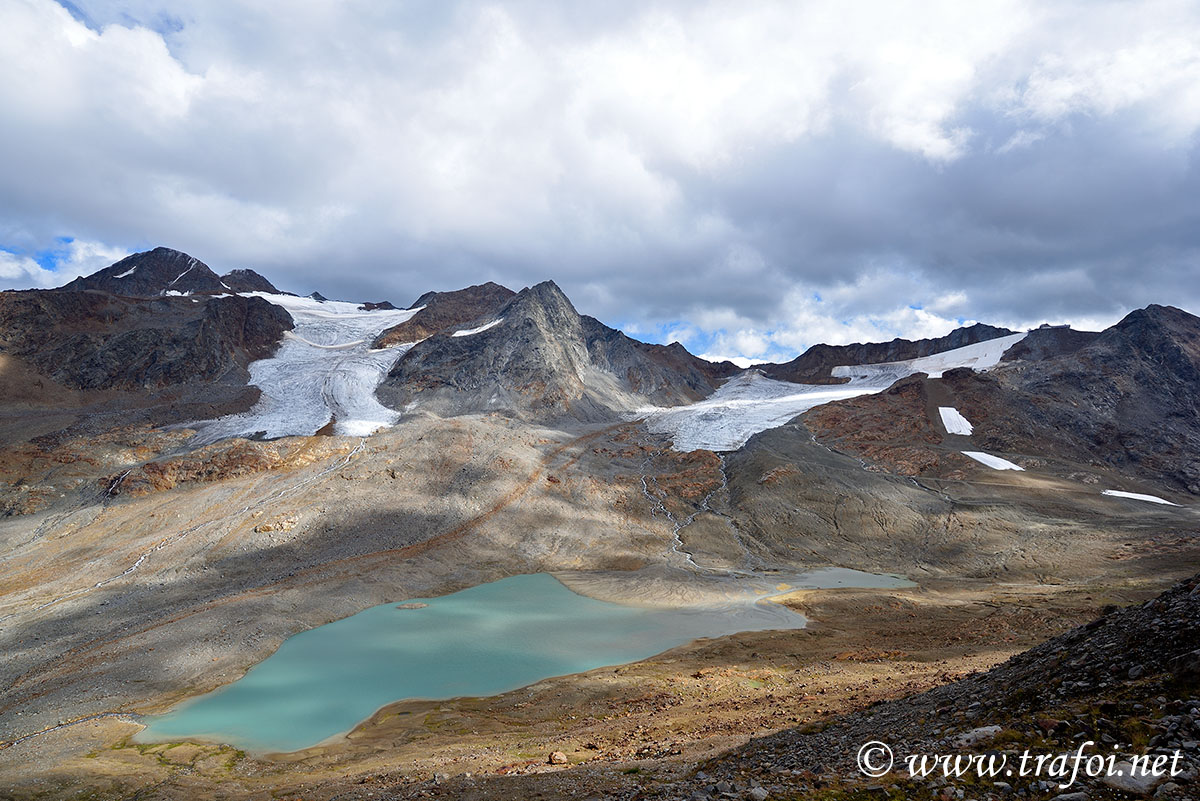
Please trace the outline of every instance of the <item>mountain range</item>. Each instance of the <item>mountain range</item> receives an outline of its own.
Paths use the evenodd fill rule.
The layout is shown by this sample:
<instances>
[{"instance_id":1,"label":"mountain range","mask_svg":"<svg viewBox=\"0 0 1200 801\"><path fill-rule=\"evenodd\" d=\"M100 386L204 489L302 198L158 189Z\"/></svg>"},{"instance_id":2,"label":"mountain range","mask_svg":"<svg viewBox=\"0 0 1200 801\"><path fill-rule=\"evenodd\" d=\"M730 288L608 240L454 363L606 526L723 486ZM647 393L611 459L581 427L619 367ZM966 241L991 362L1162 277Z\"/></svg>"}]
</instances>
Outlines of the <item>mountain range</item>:
<instances>
[{"instance_id":1,"label":"mountain range","mask_svg":"<svg viewBox=\"0 0 1200 801\"><path fill-rule=\"evenodd\" d=\"M976 426L972 441L984 449L1112 467L1178 491L1200 493L1197 377L1200 373L1200 320L1178 308L1153 306L1133 312L1104 333L1042 326L1004 350L1001 369L980 372L963 368L935 378L902 380L886 392L844 400L810 413L807 421L824 441L910 474L935 469L899 465L905 455L952 437L937 420L930 404L957 405ZM421 295L408 308L416 313L374 335L369 349L404 351L372 390L383 404L396 410L420 408L442 416L498 412L545 423L561 419L616 422L647 407L678 407L708 398L729 379L747 372L804 386L847 384L834 368L909 361L1013 335L1011 330L976 323L935 339L832 346L817 344L786 364L757 364L745 372L729 362L713 363L692 355L681 344L646 344L579 312L551 280L515 292L494 283ZM267 279L247 269L220 276L188 254L156 247L56 289L0 293L0 352L13 379L5 382L11 417L24 407L35 413L39 402L80 411L66 431L94 431L97 426L146 421L162 426L250 410L258 396L246 370L252 361L270 356L293 327L292 316L269 299L284 297ZM364 312L396 309L387 302L362 304ZM896 399L909 398L901 415Z\"/></svg>"},{"instance_id":2,"label":"mountain range","mask_svg":"<svg viewBox=\"0 0 1200 801\"><path fill-rule=\"evenodd\" d=\"M440 797L787 798L958 798L950 784L880 784L855 775L849 758L873 723L937 749L995 723L977 747L1021 741L1066 748L1082 732L1188 749L1198 712L1193 632L1172 639L1170 628L1194 624L1200 489L1200 318L1174 306L1147 305L1100 332L1048 325L1021 332L979 323L930 339L812 347L789 362L742 367L698 358L680 344L647 344L578 311L553 280L514 290L491 282L394 303L287 293L250 269L219 274L188 254L157 247L55 289L0 292L0 642L0 796L17 798L132 797ZM549 679L495 696L396 700L344 735L285 755L246 752L203 736L164 745L137 741L144 717L236 681L293 636L385 603L404 615L452 592L518 574L544 572L588 598L650 608L734 609L745 598L802 613L807 627L698 640L645 661ZM1049 789L1025 781L1011 791L981 784L975 798L1053 798ZM1188 777L1147 788L1165 798L1192 798ZM1123 791L1093 780L1085 797L1100 801Z\"/></svg>"}]
</instances>

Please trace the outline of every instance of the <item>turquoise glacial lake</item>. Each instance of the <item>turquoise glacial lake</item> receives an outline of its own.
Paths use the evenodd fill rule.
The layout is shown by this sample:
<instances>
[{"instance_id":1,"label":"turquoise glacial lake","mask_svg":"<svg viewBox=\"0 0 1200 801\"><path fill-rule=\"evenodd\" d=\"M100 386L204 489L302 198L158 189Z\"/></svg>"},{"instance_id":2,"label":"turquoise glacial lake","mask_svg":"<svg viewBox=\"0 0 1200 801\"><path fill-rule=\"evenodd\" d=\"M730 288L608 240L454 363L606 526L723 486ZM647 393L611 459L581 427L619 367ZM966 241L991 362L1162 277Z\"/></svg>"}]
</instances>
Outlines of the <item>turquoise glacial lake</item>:
<instances>
[{"instance_id":1,"label":"turquoise glacial lake","mask_svg":"<svg viewBox=\"0 0 1200 801\"><path fill-rule=\"evenodd\" d=\"M428 606L404 609L391 602L293 636L235 683L185 702L163 715L147 717L136 739L141 742L196 740L223 742L254 752L287 752L311 746L348 731L383 706L402 699L439 699L500 694L547 678L640 660L696 639L745 631L804 627L805 618L779 604L761 600L693 608L647 608L600 601L574 593L548 573L514 576L441 597L410 600ZM842 571L836 580L811 583L806 586L897 586L896 578Z\"/></svg>"}]
</instances>

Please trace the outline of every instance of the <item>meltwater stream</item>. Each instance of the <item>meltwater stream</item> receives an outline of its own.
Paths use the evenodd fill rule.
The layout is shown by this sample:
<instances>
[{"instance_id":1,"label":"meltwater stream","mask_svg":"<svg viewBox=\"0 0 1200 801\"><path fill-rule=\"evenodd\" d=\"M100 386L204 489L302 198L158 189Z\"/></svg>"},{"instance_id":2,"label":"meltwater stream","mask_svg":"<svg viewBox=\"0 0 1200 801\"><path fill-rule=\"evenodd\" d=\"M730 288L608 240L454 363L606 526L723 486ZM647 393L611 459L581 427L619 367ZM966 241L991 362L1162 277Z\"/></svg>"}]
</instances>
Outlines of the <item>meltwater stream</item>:
<instances>
[{"instance_id":1,"label":"meltwater stream","mask_svg":"<svg viewBox=\"0 0 1200 801\"><path fill-rule=\"evenodd\" d=\"M309 747L347 731L386 704L405 699L438 699L499 694L550 677L640 660L701 637L717 637L737 632L804 627L805 617L763 598L784 591L775 580L731 592L732 585L679 603L662 603L664 596L656 591L658 605L629 605L630 578L614 574L566 574L564 580L624 602L616 603L576 594L550 574L513 576L441 597L375 606L348 618L295 635L237 682L182 704L165 714L147 718L139 742L209 739L257 752L283 752ZM897 578L834 570L793 577L786 587L895 586L908 583Z\"/></svg>"}]
</instances>

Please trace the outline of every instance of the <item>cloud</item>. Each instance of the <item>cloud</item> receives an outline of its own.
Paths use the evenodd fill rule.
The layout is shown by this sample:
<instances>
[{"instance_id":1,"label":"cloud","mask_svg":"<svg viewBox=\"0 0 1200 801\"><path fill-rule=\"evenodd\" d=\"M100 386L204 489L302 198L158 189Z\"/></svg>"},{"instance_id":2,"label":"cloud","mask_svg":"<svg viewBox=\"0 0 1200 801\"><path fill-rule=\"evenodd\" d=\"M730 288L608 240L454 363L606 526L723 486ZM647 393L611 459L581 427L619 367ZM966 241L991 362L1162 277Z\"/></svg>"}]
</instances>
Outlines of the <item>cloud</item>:
<instances>
[{"instance_id":1,"label":"cloud","mask_svg":"<svg viewBox=\"0 0 1200 801\"><path fill-rule=\"evenodd\" d=\"M423 292L494 280L516 287L553 277L583 311L632 329L659 331L674 320L688 346L748 358L787 355L823 338L917 336L969 319L1035 324L1043 319L1105 320L1151 301L1200 309L1200 177L1195 166L1200 116L1200 10L1194 3L985 0L978 2L631 2L562 5L536 2L309 3L280 10L267 3L206 2L13 0L0 6L0 243L21 254L44 251L66 236L123 252L162 244L188 251L220 270L252 266L291 290L409 302ZM9 253L0 281L33 284L49 279Z\"/></svg>"},{"instance_id":2,"label":"cloud","mask_svg":"<svg viewBox=\"0 0 1200 801\"><path fill-rule=\"evenodd\" d=\"M101 243L72 240L57 242L55 248L32 255L14 252L0 248L0 279L4 287L17 289L48 288L60 286L79 276L91 274L129 255L129 251L108 246Z\"/></svg>"},{"instance_id":3,"label":"cloud","mask_svg":"<svg viewBox=\"0 0 1200 801\"><path fill-rule=\"evenodd\" d=\"M39 288L57 285L56 277L52 271L44 269L33 258L12 253L4 250L0 250L0 279L5 287L18 289Z\"/></svg>"}]
</instances>

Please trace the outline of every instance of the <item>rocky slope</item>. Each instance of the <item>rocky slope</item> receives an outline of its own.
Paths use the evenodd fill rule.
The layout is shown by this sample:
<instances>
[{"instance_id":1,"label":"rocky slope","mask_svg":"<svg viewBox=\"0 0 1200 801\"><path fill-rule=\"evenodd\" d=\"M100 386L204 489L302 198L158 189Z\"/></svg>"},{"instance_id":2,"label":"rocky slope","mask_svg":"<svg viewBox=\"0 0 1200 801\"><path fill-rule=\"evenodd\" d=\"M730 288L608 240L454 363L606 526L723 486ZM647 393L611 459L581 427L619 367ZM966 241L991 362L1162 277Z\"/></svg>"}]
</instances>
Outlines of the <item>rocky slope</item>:
<instances>
[{"instance_id":1,"label":"rocky slope","mask_svg":"<svg viewBox=\"0 0 1200 801\"><path fill-rule=\"evenodd\" d=\"M606 371L621 378L630 391L658 405L669 405L698 400L708 396L726 379L742 371L731 362L711 362L691 354L682 344L675 342L668 345L649 344L635 340L589 316L583 316L582 321L589 354L594 364Z\"/></svg>"},{"instance_id":2,"label":"rocky slope","mask_svg":"<svg viewBox=\"0 0 1200 801\"><path fill-rule=\"evenodd\" d=\"M1001 357L1003 361L1035 361L1070 354L1091 343L1099 336L1099 332L1085 331L1073 329L1068 326L1057 326L1043 325L1027 333L1025 338L1012 347Z\"/></svg>"},{"instance_id":3,"label":"rocky slope","mask_svg":"<svg viewBox=\"0 0 1200 801\"><path fill-rule=\"evenodd\" d=\"M409 320L385 331L377 338L371 347L378 348L389 347L400 344L418 342L438 333L462 329L473 321L495 313L516 294L511 290L492 282L450 292L429 292L417 299L408 309L424 307Z\"/></svg>"},{"instance_id":4,"label":"rocky slope","mask_svg":"<svg viewBox=\"0 0 1200 801\"><path fill-rule=\"evenodd\" d=\"M1038 362L1019 363L995 376L1010 398L1011 413L993 416L980 430L978 440L986 446L1033 453L1065 453L1160 482L1173 489L1200 495L1200 319L1175 307L1153 305L1133 312L1076 352ZM988 389L971 376L958 376L950 380L971 384L976 404L983 401Z\"/></svg>"},{"instance_id":5,"label":"rocky slope","mask_svg":"<svg viewBox=\"0 0 1200 801\"><path fill-rule=\"evenodd\" d=\"M832 377L830 371L835 366L884 363L918 358L1012 334L1008 329L978 323L971 326L957 329L943 337L911 341L898 338L886 343L861 343L839 346L816 344L791 361L780 364L762 364L754 366L770 378L798 383L817 384L844 383L846 379Z\"/></svg>"},{"instance_id":6,"label":"rocky slope","mask_svg":"<svg viewBox=\"0 0 1200 801\"><path fill-rule=\"evenodd\" d=\"M935 799L961 798L964 791L977 799L1056 798L1062 801L1089 801L1149 796L1162 799L1196 799L1200 750L1200 574L1182 582L1146 604L1106 610L1105 615L1035 647L986 672L916 696L876 706L817 727L789 730L760 740L704 766L690 783L665 787L666 797L805 797L814 792L827 799L878 798ZM1127 775L1081 776L1069 787L1059 787L1072 777L1021 776L1017 754L1027 749L1036 754L1072 753L1089 740L1086 754L1115 754ZM951 780L938 776L910 779L903 758L915 754L964 754L985 752L1008 757L1014 774L982 779L977 775ZM897 771L875 780L862 777L854 760L860 746L874 740L892 744ZM1179 758L1170 766L1174 776L1130 778L1128 756L1148 754Z\"/></svg>"},{"instance_id":7,"label":"rocky slope","mask_svg":"<svg viewBox=\"0 0 1200 801\"><path fill-rule=\"evenodd\" d=\"M1110 471L1115 475L1148 482L1151 492L1200 494L1200 378L1200 319L1176 308L1153 305L1133 313L1098 335L1073 336L1051 328L1060 346L1036 340L1025 351L1031 358L1011 361L986 373L953 369L934 381L912 376L885 393L830 404L807 413L804 420L821 441L865 457L889 469L912 475L948 475L946 471L969 466L956 451L973 449L1077 465L1074 469ZM948 435L936 418L938 406L954 406L975 426L970 438ZM1076 341L1057 355L1066 337Z\"/></svg>"},{"instance_id":8,"label":"rocky slope","mask_svg":"<svg viewBox=\"0 0 1200 801\"><path fill-rule=\"evenodd\" d=\"M133 426L164 426L246 411L259 399L260 391L249 383L248 363L271 354L293 322L285 311L259 298L235 296L133 298L92 291L36 291L0 292L0 464L0 479L15 486L40 473L36 467L8 465L6 450L34 440L50 450L71 439L91 439ZM0 502L9 511L36 508L41 504ZM56 458L47 450L42 459Z\"/></svg>"}]
</instances>

